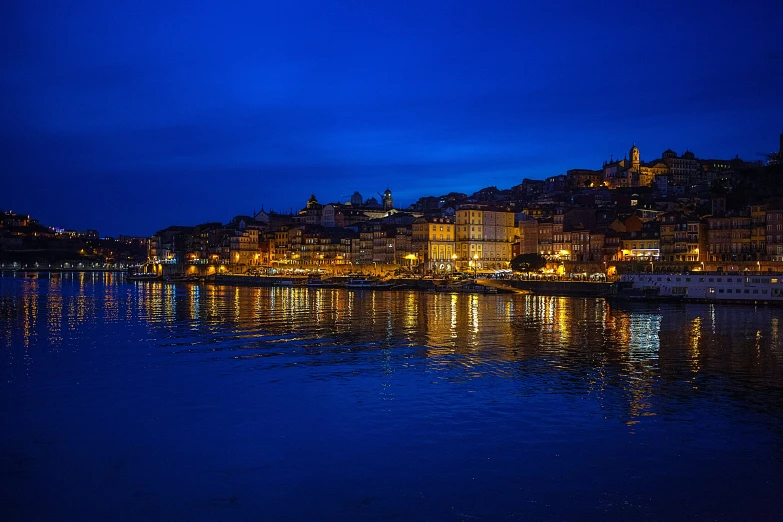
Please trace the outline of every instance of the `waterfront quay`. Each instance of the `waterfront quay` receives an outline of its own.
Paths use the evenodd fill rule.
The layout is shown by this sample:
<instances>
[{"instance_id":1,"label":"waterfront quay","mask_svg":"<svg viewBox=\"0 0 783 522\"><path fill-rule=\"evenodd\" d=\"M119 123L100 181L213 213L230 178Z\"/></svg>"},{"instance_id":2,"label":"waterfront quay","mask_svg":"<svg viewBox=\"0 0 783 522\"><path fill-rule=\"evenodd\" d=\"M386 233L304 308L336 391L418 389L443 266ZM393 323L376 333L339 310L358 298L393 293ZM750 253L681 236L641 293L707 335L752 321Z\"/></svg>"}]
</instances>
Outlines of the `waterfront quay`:
<instances>
[{"instance_id":1,"label":"waterfront quay","mask_svg":"<svg viewBox=\"0 0 783 522\"><path fill-rule=\"evenodd\" d=\"M383 279L369 279L369 281L383 281L387 285L376 289L391 290L451 291L460 292L460 285L472 285L470 291L481 293L499 292L504 293L527 293L540 295L586 297L604 297L612 294L613 283L602 281L546 280L479 277L475 279L471 279L407 277L399 278L392 277ZM200 279L205 283L210 284L251 287L265 287L284 286L303 287L315 281L310 277L299 275L256 276L246 275L224 275L218 274ZM350 279L347 275L314 280L329 286L344 287Z\"/></svg>"}]
</instances>

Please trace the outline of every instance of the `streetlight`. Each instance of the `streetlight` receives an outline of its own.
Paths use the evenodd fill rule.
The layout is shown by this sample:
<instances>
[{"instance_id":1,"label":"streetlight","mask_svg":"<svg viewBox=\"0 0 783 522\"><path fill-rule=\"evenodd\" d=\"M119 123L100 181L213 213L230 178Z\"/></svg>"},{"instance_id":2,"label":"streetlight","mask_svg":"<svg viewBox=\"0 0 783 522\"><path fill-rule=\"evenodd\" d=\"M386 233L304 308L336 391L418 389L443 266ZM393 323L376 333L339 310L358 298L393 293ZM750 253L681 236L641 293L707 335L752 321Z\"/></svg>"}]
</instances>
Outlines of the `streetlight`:
<instances>
[{"instance_id":1,"label":"streetlight","mask_svg":"<svg viewBox=\"0 0 783 522\"><path fill-rule=\"evenodd\" d=\"M452 254L451 258L452 262L452 274L453 276L456 272L456 267L457 269L456 262L458 258L459 257L455 254Z\"/></svg>"},{"instance_id":2,"label":"streetlight","mask_svg":"<svg viewBox=\"0 0 783 522\"><path fill-rule=\"evenodd\" d=\"M474 277L474 279L477 279L477 275L478 263L479 256L476 254L474 254L473 257Z\"/></svg>"}]
</instances>

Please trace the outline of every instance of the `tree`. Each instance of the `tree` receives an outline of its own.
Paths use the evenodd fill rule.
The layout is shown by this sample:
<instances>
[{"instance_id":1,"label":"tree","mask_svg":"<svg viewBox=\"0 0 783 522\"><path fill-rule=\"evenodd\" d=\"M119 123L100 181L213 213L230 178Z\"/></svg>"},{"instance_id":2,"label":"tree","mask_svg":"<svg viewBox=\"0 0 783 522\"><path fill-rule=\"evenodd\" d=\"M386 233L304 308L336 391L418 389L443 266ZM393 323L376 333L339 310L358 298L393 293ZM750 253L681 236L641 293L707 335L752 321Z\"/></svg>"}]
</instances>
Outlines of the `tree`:
<instances>
[{"instance_id":1,"label":"tree","mask_svg":"<svg viewBox=\"0 0 783 522\"><path fill-rule=\"evenodd\" d=\"M512 270L520 272L527 272L540 270L546 266L546 259L541 255L533 253L527 254L520 254L510 261Z\"/></svg>"}]
</instances>

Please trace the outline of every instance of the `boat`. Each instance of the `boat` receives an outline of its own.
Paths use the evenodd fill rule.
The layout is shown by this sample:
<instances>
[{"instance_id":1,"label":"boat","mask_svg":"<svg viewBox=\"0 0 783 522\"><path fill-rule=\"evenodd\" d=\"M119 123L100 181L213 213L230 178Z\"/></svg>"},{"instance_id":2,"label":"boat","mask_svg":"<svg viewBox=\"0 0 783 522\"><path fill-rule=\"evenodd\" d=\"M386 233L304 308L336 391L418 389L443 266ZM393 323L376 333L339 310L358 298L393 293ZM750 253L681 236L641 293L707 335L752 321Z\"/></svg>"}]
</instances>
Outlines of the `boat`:
<instances>
[{"instance_id":1,"label":"boat","mask_svg":"<svg viewBox=\"0 0 783 522\"><path fill-rule=\"evenodd\" d=\"M156 274L152 273L130 273L125 275L125 280L129 282L159 281L163 279Z\"/></svg>"},{"instance_id":2,"label":"boat","mask_svg":"<svg viewBox=\"0 0 783 522\"><path fill-rule=\"evenodd\" d=\"M685 274L661 274L639 273L623 274L615 285L612 297L616 299L656 301L678 301L691 302L757 304L783 304L783 276L777 274L699 273Z\"/></svg>"},{"instance_id":3,"label":"boat","mask_svg":"<svg viewBox=\"0 0 783 522\"><path fill-rule=\"evenodd\" d=\"M672 289L668 287L660 287L653 284L644 284L650 282L644 282L640 283L628 281L620 281L616 283L614 291L609 295L610 299L624 301L646 301L648 302L671 301L675 302L684 300L685 293L672 293Z\"/></svg>"},{"instance_id":4,"label":"boat","mask_svg":"<svg viewBox=\"0 0 783 522\"><path fill-rule=\"evenodd\" d=\"M373 290L380 289L388 289L392 287L392 283L386 283L381 281L369 279L349 279L344 286L350 289L369 289Z\"/></svg>"},{"instance_id":5,"label":"boat","mask_svg":"<svg viewBox=\"0 0 783 522\"><path fill-rule=\"evenodd\" d=\"M199 282L200 278L196 275L172 275L170 276L165 276L164 279L167 282L175 283L182 282Z\"/></svg>"},{"instance_id":6,"label":"boat","mask_svg":"<svg viewBox=\"0 0 783 522\"><path fill-rule=\"evenodd\" d=\"M308 280L305 284L306 287L311 288L334 288L342 286L335 282L316 278L313 278Z\"/></svg>"},{"instance_id":7,"label":"boat","mask_svg":"<svg viewBox=\"0 0 783 522\"><path fill-rule=\"evenodd\" d=\"M434 292L457 293L471 293L496 294L497 290L496 288L479 284L471 280L466 280L466 281L446 283L447 284L440 284L433 287Z\"/></svg>"}]
</instances>

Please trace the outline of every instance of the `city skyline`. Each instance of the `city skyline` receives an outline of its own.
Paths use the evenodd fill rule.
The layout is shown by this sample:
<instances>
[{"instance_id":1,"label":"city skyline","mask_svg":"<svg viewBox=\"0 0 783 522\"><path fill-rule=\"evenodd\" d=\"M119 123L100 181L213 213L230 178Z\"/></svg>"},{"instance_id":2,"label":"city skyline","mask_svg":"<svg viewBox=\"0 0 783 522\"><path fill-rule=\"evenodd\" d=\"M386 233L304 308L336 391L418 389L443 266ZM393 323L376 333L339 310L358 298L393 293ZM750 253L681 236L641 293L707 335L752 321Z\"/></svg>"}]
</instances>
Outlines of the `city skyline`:
<instances>
[{"instance_id":1,"label":"city skyline","mask_svg":"<svg viewBox=\"0 0 783 522\"><path fill-rule=\"evenodd\" d=\"M4 22L3 87L9 108L2 117L4 189L0 207L32 214L48 224L77 229L98 228L103 235L150 235L161 226L223 220L254 210L298 211L312 192L325 204L359 190L366 198L389 187L399 208L421 197L454 191L471 193L488 186L509 188L526 178L541 179L575 168L599 169L604 160L621 158L634 142L647 162L668 148L706 158L758 160L757 153L776 151L783 104L777 89L783 79L783 47L777 26L783 7L776 2L755 2L739 6L677 3L632 8L613 2L597 7L451 4L449 11L432 5L354 5L344 9L305 2L243 9L212 6L159 8L151 3L99 11L77 2L62 6L14 5Z\"/></svg>"}]
</instances>

